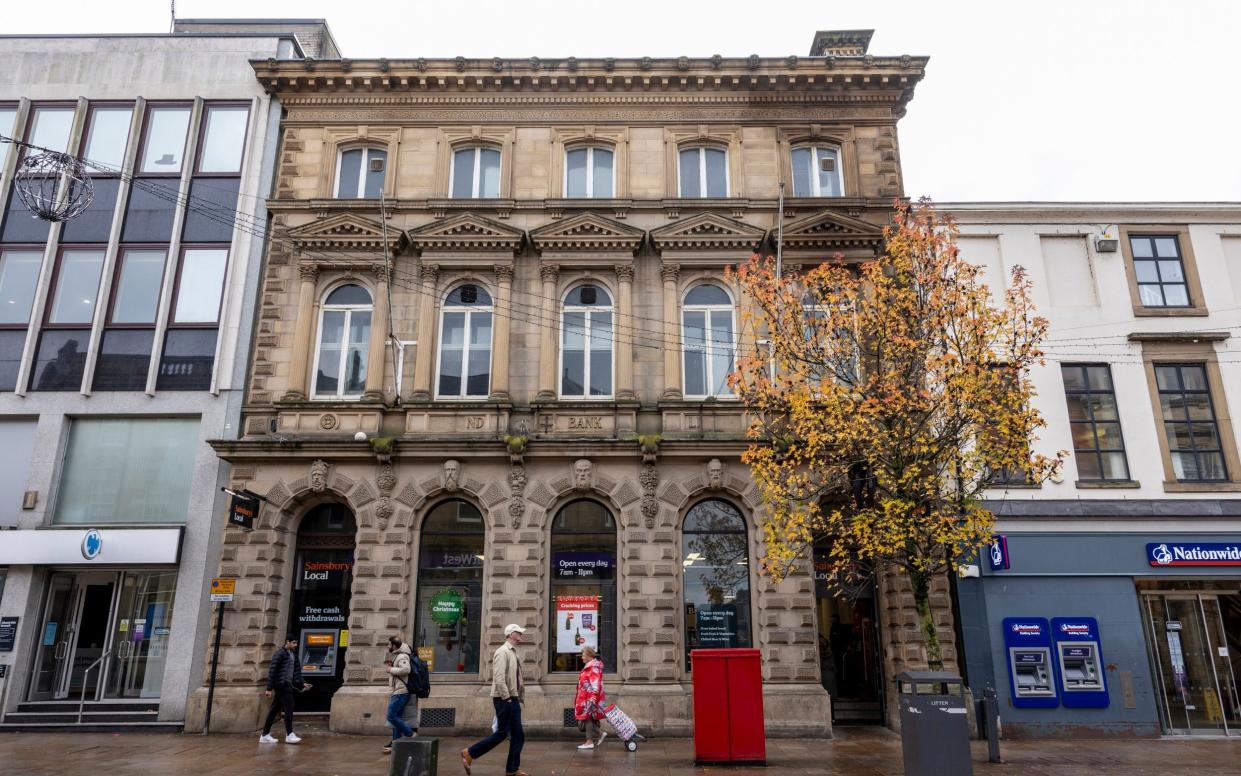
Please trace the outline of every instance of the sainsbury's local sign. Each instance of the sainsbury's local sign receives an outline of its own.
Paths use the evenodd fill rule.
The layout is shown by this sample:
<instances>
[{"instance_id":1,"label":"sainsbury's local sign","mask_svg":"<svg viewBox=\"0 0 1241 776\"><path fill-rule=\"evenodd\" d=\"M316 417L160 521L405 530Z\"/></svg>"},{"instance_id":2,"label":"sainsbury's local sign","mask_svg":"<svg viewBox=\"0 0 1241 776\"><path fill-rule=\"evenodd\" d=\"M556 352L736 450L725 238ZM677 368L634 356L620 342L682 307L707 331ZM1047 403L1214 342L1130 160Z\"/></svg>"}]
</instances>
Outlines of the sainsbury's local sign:
<instances>
[{"instance_id":1,"label":"sainsbury's local sign","mask_svg":"<svg viewBox=\"0 0 1241 776\"><path fill-rule=\"evenodd\" d=\"M1241 566L1241 542L1235 543L1151 543L1146 545L1149 565L1153 567L1214 566Z\"/></svg>"}]
</instances>

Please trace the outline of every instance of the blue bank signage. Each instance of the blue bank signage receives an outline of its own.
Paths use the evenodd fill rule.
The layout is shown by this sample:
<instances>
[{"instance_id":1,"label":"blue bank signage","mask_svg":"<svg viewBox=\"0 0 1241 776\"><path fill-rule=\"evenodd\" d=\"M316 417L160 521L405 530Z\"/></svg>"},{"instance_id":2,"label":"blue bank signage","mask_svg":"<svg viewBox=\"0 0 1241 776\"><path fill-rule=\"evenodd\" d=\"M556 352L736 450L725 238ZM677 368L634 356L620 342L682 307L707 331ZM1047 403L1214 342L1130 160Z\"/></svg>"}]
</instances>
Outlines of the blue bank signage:
<instances>
[{"instance_id":1,"label":"blue bank signage","mask_svg":"<svg viewBox=\"0 0 1241 776\"><path fill-rule=\"evenodd\" d=\"M1005 570L1010 569L1010 559L1006 535L995 535L988 549L989 566L992 571Z\"/></svg>"},{"instance_id":2,"label":"blue bank signage","mask_svg":"<svg viewBox=\"0 0 1241 776\"><path fill-rule=\"evenodd\" d=\"M1209 566L1241 566L1241 542L1235 543L1150 543L1146 545L1147 557L1150 566L1159 568L1166 567Z\"/></svg>"}]
</instances>

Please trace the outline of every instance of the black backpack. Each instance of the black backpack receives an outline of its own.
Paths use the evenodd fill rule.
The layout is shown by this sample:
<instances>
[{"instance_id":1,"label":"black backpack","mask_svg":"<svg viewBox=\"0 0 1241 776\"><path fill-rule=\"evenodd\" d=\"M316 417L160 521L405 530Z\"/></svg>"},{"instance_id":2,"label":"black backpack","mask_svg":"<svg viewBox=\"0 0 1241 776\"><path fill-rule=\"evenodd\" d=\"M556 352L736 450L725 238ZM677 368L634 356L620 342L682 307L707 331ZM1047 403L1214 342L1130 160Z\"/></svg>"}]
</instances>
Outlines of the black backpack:
<instances>
[{"instance_id":1,"label":"black backpack","mask_svg":"<svg viewBox=\"0 0 1241 776\"><path fill-rule=\"evenodd\" d=\"M410 673L404 680L408 691L416 697L422 700L430 696L430 679L427 664L415 655L410 654Z\"/></svg>"}]
</instances>

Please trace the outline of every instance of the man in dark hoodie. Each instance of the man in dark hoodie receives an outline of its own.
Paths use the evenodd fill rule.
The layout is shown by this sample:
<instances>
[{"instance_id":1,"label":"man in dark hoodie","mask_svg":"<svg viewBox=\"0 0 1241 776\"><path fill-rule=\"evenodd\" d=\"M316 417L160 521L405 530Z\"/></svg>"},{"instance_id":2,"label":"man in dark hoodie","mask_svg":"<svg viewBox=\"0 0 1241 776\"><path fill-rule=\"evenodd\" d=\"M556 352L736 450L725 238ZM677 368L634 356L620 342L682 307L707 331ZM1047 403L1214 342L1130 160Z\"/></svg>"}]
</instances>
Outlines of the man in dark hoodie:
<instances>
[{"instance_id":1,"label":"man in dark hoodie","mask_svg":"<svg viewBox=\"0 0 1241 776\"><path fill-rule=\"evenodd\" d=\"M384 665L389 675L389 689L390 693L386 718L392 729L392 741L384 747L383 752L389 755L392 751L392 743L402 737L413 737L417 732L402 719L407 704L412 700L416 704L417 700L411 696L408 681L411 674L411 650L408 644L402 642L400 636L390 636L389 641L389 653Z\"/></svg>"},{"instance_id":2,"label":"man in dark hoodie","mask_svg":"<svg viewBox=\"0 0 1241 776\"><path fill-rule=\"evenodd\" d=\"M284 644L273 654L269 667L265 696L274 698L260 738L260 743L276 743L277 739L269 734L278 714L283 712L286 732L285 743L296 744L302 740L293 732L294 690L303 691L311 686L303 681L300 662L297 655L298 639L296 635L291 634L286 637Z\"/></svg>"}]
</instances>

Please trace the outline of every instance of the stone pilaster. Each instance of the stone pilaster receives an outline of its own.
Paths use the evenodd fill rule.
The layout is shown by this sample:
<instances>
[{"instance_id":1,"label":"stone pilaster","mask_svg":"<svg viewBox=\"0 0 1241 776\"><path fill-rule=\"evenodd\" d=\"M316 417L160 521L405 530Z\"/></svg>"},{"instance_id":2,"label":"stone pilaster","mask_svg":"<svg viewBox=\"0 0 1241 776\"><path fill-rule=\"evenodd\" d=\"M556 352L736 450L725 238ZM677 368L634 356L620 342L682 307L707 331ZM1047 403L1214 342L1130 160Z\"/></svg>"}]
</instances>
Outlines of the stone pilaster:
<instances>
[{"instance_id":1,"label":"stone pilaster","mask_svg":"<svg viewBox=\"0 0 1241 776\"><path fill-rule=\"evenodd\" d=\"M431 373L433 357L435 350L435 328L436 294L439 269L437 265L424 265L420 265L418 282L421 288L418 304L417 342L415 359L413 401L428 401L432 398L431 383Z\"/></svg>"},{"instance_id":2,"label":"stone pilaster","mask_svg":"<svg viewBox=\"0 0 1241 776\"><path fill-rule=\"evenodd\" d=\"M634 390L633 363L633 342L636 331L632 322L633 309L632 288L634 269L633 264L619 264L614 267L618 282L618 301L615 327L616 398L622 400L636 400Z\"/></svg>"},{"instance_id":3,"label":"stone pilaster","mask_svg":"<svg viewBox=\"0 0 1241 776\"><path fill-rule=\"evenodd\" d=\"M493 335L491 378L491 400L506 401L510 400L509 387L510 324L511 308L510 303L514 269L511 265L496 265L495 272L498 283L498 290L493 317Z\"/></svg>"},{"instance_id":4,"label":"stone pilaster","mask_svg":"<svg viewBox=\"0 0 1241 776\"><path fill-rule=\"evenodd\" d=\"M553 401L558 395L556 387L557 344L556 337L559 328L558 321L560 313L556 297L556 288L559 272L559 265L541 265L540 272L542 287L542 304L540 334L539 375L537 399L543 401Z\"/></svg>"},{"instance_id":5,"label":"stone pilaster","mask_svg":"<svg viewBox=\"0 0 1241 776\"><path fill-rule=\"evenodd\" d=\"M664 352L664 384L663 399L678 399L682 398L681 377L681 357L680 328L678 318L678 285L680 266L675 264L664 264L661 268L661 276L663 284Z\"/></svg>"},{"instance_id":6,"label":"stone pilaster","mask_svg":"<svg viewBox=\"0 0 1241 776\"><path fill-rule=\"evenodd\" d=\"M298 297L297 316L288 377L289 387L284 396L285 400L304 400L308 397L309 363L313 332L316 326L315 315L315 290L319 272L318 266L311 264L303 264L298 267L300 281Z\"/></svg>"}]
</instances>

